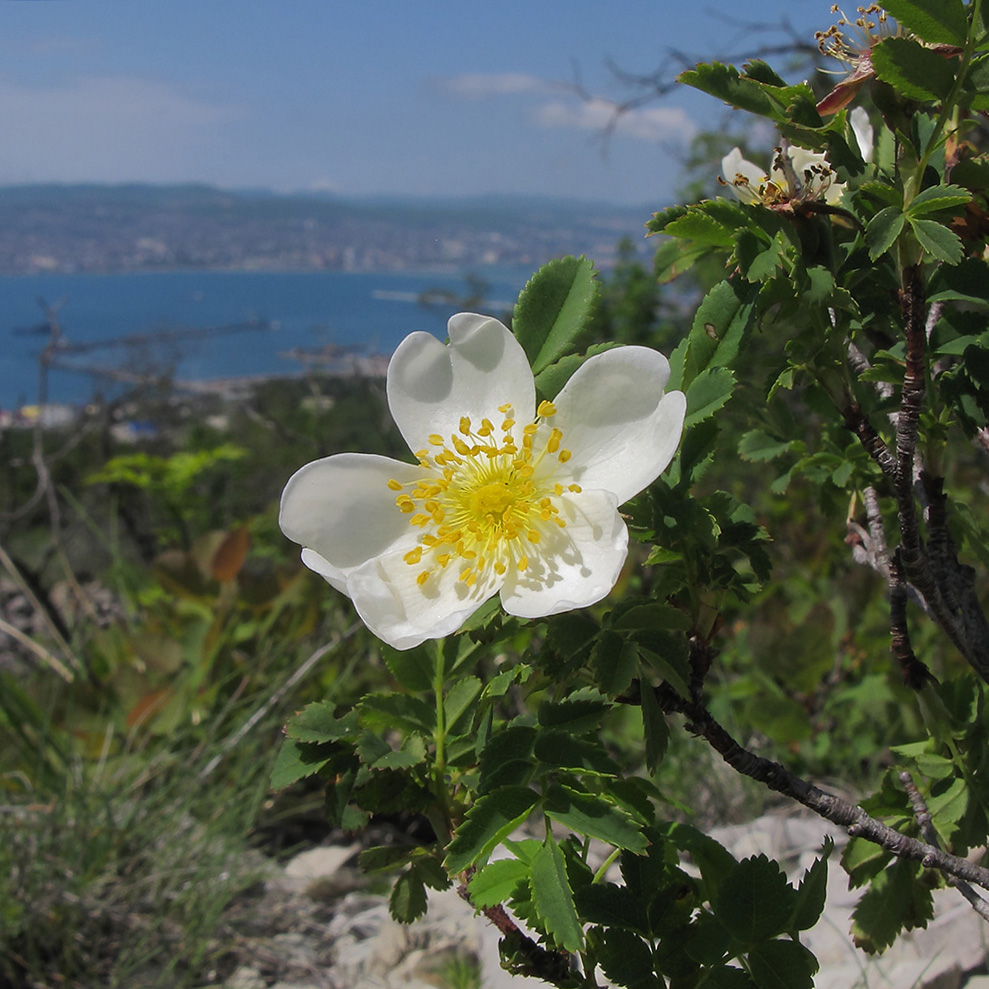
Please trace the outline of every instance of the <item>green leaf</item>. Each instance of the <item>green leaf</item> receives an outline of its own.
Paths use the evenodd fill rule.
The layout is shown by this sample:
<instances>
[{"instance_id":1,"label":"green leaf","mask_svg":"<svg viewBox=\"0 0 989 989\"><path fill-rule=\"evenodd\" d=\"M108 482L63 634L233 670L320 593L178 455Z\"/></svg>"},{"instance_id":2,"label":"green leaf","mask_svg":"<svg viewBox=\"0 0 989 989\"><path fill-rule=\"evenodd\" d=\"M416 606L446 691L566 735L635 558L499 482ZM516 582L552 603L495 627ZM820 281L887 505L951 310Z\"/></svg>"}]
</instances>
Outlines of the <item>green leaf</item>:
<instances>
[{"instance_id":1,"label":"green leaf","mask_svg":"<svg viewBox=\"0 0 989 989\"><path fill-rule=\"evenodd\" d=\"M916 878L917 864L900 859L876 876L867 892L862 896L853 913L852 935L856 945L871 954L883 951L892 944L901 931L919 927L924 928L933 916L933 900L929 887Z\"/></svg>"},{"instance_id":2,"label":"green leaf","mask_svg":"<svg viewBox=\"0 0 989 989\"><path fill-rule=\"evenodd\" d=\"M825 906L827 891L828 860L834 848L834 841L830 837L826 839L822 854L804 874L797 891L797 897L794 913L786 927L798 931L809 930L815 926L823 912Z\"/></svg>"},{"instance_id":3,"label":"green leaf","mask_svg":"<svg viewBox=\"0 0 989 989\"><path fill-rule=\"evenodd\" d=\"M710 898L722 883L736 868L738 864L729 851L717 841L690 825L679 823L672 823L663 826L658 829L677 849L690 855L700 871Z\"/></svg>"},{"instance_id":4,"label":"green leaf","mask_svg":"<svg viewBox=\"0 0 989 989\"><path fill-rule=\"evenodd\" d=\"M546 702L541 704L538 711L538 719L540 726L563 729L575 735L580 735L597 728L611 706L604 698L600 699L585 699L567 700L556 703Z\"/></svg>"},{"instance_id":5,"label":"green leaf","mask_svg":"<svg viewBox=\"0 0 989 989\"><path fill-rule=\"evenodd\" d=\"M711 367L700 372L691 382L686 391L687 407L687 414L685 418L685 428L689 428L711 417L729 401L734 391L735 379L732 371L725 367Z\"/></svg>"},{"instance_id":6,"label":"green leaf","mask_svg":"<svg viewBox=\"0 0 989 989\"><path fill-rule=\"evenodd\" d=\"M666 982L656 974L650 947L642 939L632 932L619 929L611 928L603 930L602 945L597 955L597 959L609 981L614 984L632 989L664 989Z\"/></svg>"},{"instance_id":7,"label":"green leaf","mask_svg":"<svg viewBox=\"0 0 989 989\"><path fill-rule=\"evenodd\" d=\"M767 247L764 242L749 236L740 237L737 254L740 268L748 281L759 282L771 277L783 263L786 242L782 235L778 233Z\"/></svg>"},{"instance_id":8,"label":"green leaf","mask_svg":"<svg viewBox=\"0 0 989 989\"><path fill-rule=\"evenodd\" d=\"M506 902L510 899L519 882L528 881L530 874L530 865L515 858L501 859L490 862L474 874L468 885L471 903L477 909L482 909Z\"/></svg>"},{"instance_id":9,"label":"green leaf","mask_svg":"<svg viewBox=\"0 0 989 989\"><path fill-rule=\"evenodd\" d=\"M914 198L906 212L911 216L921 216L944 209L948 209L967 204L973 198L968 190L957 185L946 185L942 184L925 189Z\"/></svg>"},{"instance_id":10,"label":"green leaf","mask_svg":"<svg viewBox=\"0 0 989 989\"><path fill-rule=\"evenodd\" d=\"M905 224L906 218L899 207L891 206L881 210L870 220L866 230L866 242L868 246L870 259L874 261L889 250L896 241Z\"/></svg>"},{"instance_id":11,"label":"green leaf","mask_svg":"<svg viewBox=\"0 0 989 989\"><path fill-rule=\"evenodd\" d=\"M535 383L539 395L553 401L570 378L590 357L614 348L617 344L609 342L593 345L583 354L570 354L551 364L535 376ZM494 598L496 606L499 602Z\"/></svg>"},{"instance_id":12,"label":"green leaf","mask_svg":"<svg viewBox=\"0 0 989 989\"><path fill-rule=\"evenodd\" d=\"M968 29L966 11L961 0L884 0L883 5L887 12L901 24L924 41L961 46L965 43Z\"/></svg>"},{"instance_id":13,"label":"green leaf","mask_svg":"<svg viewBox=\"0 0 989 989\"><path fill-rule=\"evenodd\" d=\"M429 647L422 645L409 650L400 651L386 645L382 644L382 657L389 670L401 686L414 693L424 693L432 690L436 664L436 654L431 642Z\"/></svg>"},{"instance_id":14,"label":"green leaf","mask_svg":"<svg viewBox=\"0 0 989 989\"><path fill-rule=\"evenodd\" d=\"M453 734L465 731L471 720L476 709L474 704L482 689L482 683L477 677L467 676L457 681L450 689L444 697L444 704L447 732Z\"/></svg>"},{"instance_id":15,"label":"green leaf","mask_svg":"<svg viewBox=\"0 0 989 989\"><path fill-rule=\"evenodd\" d=\"M527 356L535 375L559 359L571 349L590 318L597 288L593 263L583 256L576 258L571 256L549 262L538 270L522 291L514 309L512 327Z\"/></svg>"},{"instance_id":16,"label":"green leaf","mask_svg":"<svg viewBox=\"0 0 989 989\"><path fill-rule=\"evenodd\" d=\"M719 885L711 904L716 916L730 933L744 943L749 944L775 937L783 931L796 906L796 892L788 883L778 863L769 859L764 854L740 861Z\"/></svg>"},{"instance_id":17,"label":"green leaf","mask_svg":"<svg viewBox=\"0 0 989 989\"><path fill-rule=\"evenodd\" d=\"M646 765L650 772L655 772L666 753L669 741L669 726L657 700L650 679L644 670L640 672L640 700L644 732Z\"/></svg>"},{"instance_id":18,"label":"green leaf","mask_svg":"<svg viewBox=\"0 0 989 989\"><path fill-rule=\"evenodd\" d=\"M710 970L706 977L698 985L698 989L756 989L755 985L744 970L730 966Z\"/></svg>"},{"instance_id":19,"label":"green leaf","mask_svg":"<svg viewBox=\"0 0 989 989\"><path fill-rule=\"evenodd\" d=\"M692 209L684 216L667 225L663 232L668 235L678 237L709 246L728 248L734 243L733 231L702 210Z\"/></svg>"},{"instance_id":20,"label":"green leaf","mask_svg":"<svg viewBox=\"0 0 989 989\"><path fill-rule=\"evenodd\" d=\"M332 743L307 743L292 739L286 739L278 753L271 774L271 787L275 790L284 789L299 780L315 774L328 762L333 750Z\"/></svg>"},{"instance_id":21,"label":"green leaf","mask_svg":"<svg viewBox=\"0 0 989 989\"><path fill-rule=\"evenodd\" d=\"M641 852L648 848L648 841L641 831L638 824L627 814L602 797L582 792L561 784L554 784L549 789L544 804L544 811L547 816L580 834L594 837L620 848Z\"/></svg>"},{"instance_id":22,"label":"green leaf","mask_svg":"<svg viewBox=\"0 0 989 989\"><path fill-rule=\"evenodd\" d=\"M400 876L394 885L389 901L389 911L391 915L397 922L407 924L412 922L425 914L427 907L427 896L423 880L416 870L409 869Z\"/></svg>"},{"instance_id":23,"label":"green leaf","mask_svg":"<svg viewBox=\"0 0 989 989\"><path fill-rule=\"evenodd\" d=\"M328 742L356 736L359 730L356 711L351 711L339 719L334 716L335 705L328 701L310 703L288 721L286 728L286 736L302 742Z\"/></svg>"},{"instance_id":24,"label":"green leaf","mask_svg":"<svg viewBox=\"0 0 989 989\"><path fill-rule=\"evenodd\" d=\"M760 462L774 459L789 450L793 446L794 440L779 441L762 430L756 428L744 434L739 442L739 455L745 460L752 462Z\"/></svg>"},{"instance_id":25,"label":"green leaf","mask_svg":"<svg viewBox=\"0 0 989 989\"><path fill-rule=\"evenodd\" d=\"M398 867L407 865L416 854L417 846L405 846L387 845L385 846L375 846L362 851L358 858L359 867L366 874L371 874L390 871Z\"/></svg>"},{"instance_id":26,"label":"green leaf","mask_svg":"<svg viewBox=\"0 0 989 989\"><path fill-rule=\"evenodd\" d=\"M928 302L959 301L984 308L988 303L986 286L989 282L989 265L980 258L968 258L956 266L939 266L932 274Z\"/></svg>"},{"instance_id":27,"label":"green leaf","mask_svg":"<svg viewBox=\"0 0 989 989\"><path fill-rule=\"evenodd\" d=\"M948 60L913 39L892 37L881 42L871 48L871 61L878 78L909 98L921 101L935 101L943 99L948 95L954 82L954 73Z\"/></svg>"},{"instance_id":28,"label":"green leaf","mask_svg":"<svg viewBox=\"0 0 989 989\"><path fill-rule=\"evenodd\" d=\"M626 690L635 675L637 668L638 651L634 643L627 642L622 636L611 630L603 630L596 642L591 654L591 666L594 671L597 684L607 696L614 697Z\"/></svg>"},{"instance_id":29,"label":"green leaf","mask_svg":"<svg viewBox=\"0 0 989 989\"><path fill-rule=\"evenodd\" d=\"M480 754L480 778L477 786L480 793L488 793L506 785L518 785L527 781L534 770L532 751L537 732L534 727L526 725L513 725L493 736Z\"/></svg>"},{"instance_id":30,"label":"green leaf","mask_svg":"<svg viewBox=\"0 0 989 989\"><path fill-rule=\"evenodd\" d=\"M583 930L577 915L572 892L569 883L563 854L559 846L551 835L547 835L546 841L533 858L530 879L533 904L547 934L558 947L566 951L579 951L583 945Z\"/></svg>"},{"instance_id":31,"label":"green leaf","mask_svg":"<svg viewBox=\"0 0 989 989\"><path fill-rule=\"evenodd\" d=\"M417 697L396 693L382 693L367 694L359 703L360 722L365 727L380 731L397 728L403 731L431 734L435 726L435 711L433 707Z\"/></svg>"},{"instance_id":32,"label":"green leaf","mask_svg":"<svg viewBox=\"0 0 989 989\"><path fill-rule=\"evenodd\" d=\"M776 940L757 945L748 952L749 969L758 989L813 989L814 981L813 977L818 967L816 958L802 945L793 941Z\"/></svg>"},{"instance_id":33,"label":"green leaf","mask_svg":"<svg viewBox=\"0 0 989 989\"><path fill-rule=\"evenodd\" d=\"M444 864L448 873L454 875L487 857L498 843L506 837L527 818L539 799L537 794L528 788L520 786L504 786L487 795L480 797L470 810L449 846Z\"/></svg>"},{"instance_id":34,"label":"green leaf","mask_svg":"<svg viewBox=\"0 0 989 989\"><path fill-rule=\"evenodd\" d=\"M751 329L755 319L755 304L759 289L747 283L723 281L709 291L698 308L688 336L688 347L684 365L682 380L676 387L688 386L704 369L730 366Z\"/></svg>"},{"instance_id":35,"label":"green leaf","mask_svg":"<svg viewBox=\"0 0 989 989\"><path fill-rule=\"evenodd\" d=\"M910 217L910 223L917 240L926 252L934 258L951 265L959 263L962 259L964 251L960 238L951 230L934 220L922 219L914 219Z\"/></svg>"},{"instance_id":36,"label":"green leaf","mask_svg":"<svg viewBox=\"0 0 989 989\"><path fill-rule=\"evenodd\" d=\"M741 77L735 67L716 62L698 64L694 69L683 72L677 78L678 82L688 85L721 99L733 107L776 119L783 117L777 105L768 95L762 84L754 80Z\"/></svg>"}]
</instances>

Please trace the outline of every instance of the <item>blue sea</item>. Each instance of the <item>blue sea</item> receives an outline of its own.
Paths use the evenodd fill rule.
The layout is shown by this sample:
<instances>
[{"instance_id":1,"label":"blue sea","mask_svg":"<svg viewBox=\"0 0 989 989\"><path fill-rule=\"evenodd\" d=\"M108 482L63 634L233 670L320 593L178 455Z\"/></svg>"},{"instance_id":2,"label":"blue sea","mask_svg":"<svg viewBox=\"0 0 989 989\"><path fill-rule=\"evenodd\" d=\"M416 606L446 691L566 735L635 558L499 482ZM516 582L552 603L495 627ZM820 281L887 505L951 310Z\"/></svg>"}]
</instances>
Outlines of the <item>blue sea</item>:
<instances>
[{"instance_id":1,"label":"blue sea","mask_svg":"<svg viewBox=\"0 0 989 989\"><path fill-rule=\"evenodd\" d=\"M143 372L168 368L178 380L203 380L302 372L304 364L283 354L294 349L318 350L329 344L355 348L362 354L388 354L412 330L426 330L444 339L450 307L425 308L416 302L420 292L439 288L463 294L468 290L461 273L368 273L330 272L304 273L176 271L154 273L0 276L0 410L38 402L38 359L49 339L40 300L56 310L61 333L60 349L49 374L47 402L84 403L98 392L109 396L127 387L120 379L100 374L101 370ZM484 311L497 315L513 302L532 270L501 268L475 271L490 286ZM250 329L232 329L250 323L260 324Z\"/></svg>"}]
</instances>

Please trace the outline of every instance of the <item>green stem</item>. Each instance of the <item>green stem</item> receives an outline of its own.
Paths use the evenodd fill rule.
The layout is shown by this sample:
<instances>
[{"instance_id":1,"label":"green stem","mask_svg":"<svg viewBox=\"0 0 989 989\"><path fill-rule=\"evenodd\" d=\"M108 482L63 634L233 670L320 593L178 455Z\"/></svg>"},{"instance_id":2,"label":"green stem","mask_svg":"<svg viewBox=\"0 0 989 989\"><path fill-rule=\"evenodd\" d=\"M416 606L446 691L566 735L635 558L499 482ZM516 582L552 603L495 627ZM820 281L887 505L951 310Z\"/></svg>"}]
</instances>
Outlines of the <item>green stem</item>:
<instances>
[{"instance_id":1,"label":"green stem","mask_svg":"<svg viewBox=\"0 0 989 989\"><path fill-rule=\"evenodd\" d=\"M447 839L452 835L452 823L450 811L450 798L446 778L446 736L447 732L444 691L445 669L442 640L437 643L433 686L435 699L435 726L433 737L435 747L432 774L434 792Z\"/></svg>"},{"instance_id":2,"label":"green stem","mask_svg":"<svg viewBox=\"0 0 989 989\"><path fill-rule=\"evenodd\" d=\"M592 880L592 884L597 884L603 881L609 868L616 860L619 856L621 852L621 848L615 848L611 854L606 858L594 875Z\"/></svg>"},{"instance_id":3,"label":"green stem","mask_svg":"<svg viewBox=\"0 0 989 989\"><path fill-rule=\"evenodd\" d=\"M974 0L968 34L962 53L959 69L951 89L943 104L936 123L925 148L921 154L916 172L910 176L904 188L904 212L908 209L913 199L919 193L925 171L933 154L940 142L946 124L954 116L960 92L975 52L976 35L976 26L980 19L981 0Z\"/></svg>"}]
</instances>

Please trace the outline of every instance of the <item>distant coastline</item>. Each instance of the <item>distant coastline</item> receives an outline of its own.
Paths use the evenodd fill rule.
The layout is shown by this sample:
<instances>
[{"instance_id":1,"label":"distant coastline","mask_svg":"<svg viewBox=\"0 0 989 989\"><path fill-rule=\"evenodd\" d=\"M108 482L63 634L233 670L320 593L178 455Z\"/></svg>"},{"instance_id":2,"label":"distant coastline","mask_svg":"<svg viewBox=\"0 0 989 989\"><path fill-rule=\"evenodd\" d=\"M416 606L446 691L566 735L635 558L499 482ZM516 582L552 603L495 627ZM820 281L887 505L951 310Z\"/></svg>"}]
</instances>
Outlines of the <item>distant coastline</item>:
<instances>
[{"instance_id":1,"label":"distant coastline","mask_svg":"<svg viewBox=\"0 0 989 989\"><path fill-rule=\"evenodd\" d=\"M627 237L647 251L644 226L648 209L543 199L500 197L440 200L390 199L351 200L315 194L299 195L228 191L209 186L99 185L0 186L0 275L119 274L133 271L328 272L449 272L504 265L536 267L555 256L586 253L602 269L613 263L618 242Z\"/></svg>"}]
</instances>

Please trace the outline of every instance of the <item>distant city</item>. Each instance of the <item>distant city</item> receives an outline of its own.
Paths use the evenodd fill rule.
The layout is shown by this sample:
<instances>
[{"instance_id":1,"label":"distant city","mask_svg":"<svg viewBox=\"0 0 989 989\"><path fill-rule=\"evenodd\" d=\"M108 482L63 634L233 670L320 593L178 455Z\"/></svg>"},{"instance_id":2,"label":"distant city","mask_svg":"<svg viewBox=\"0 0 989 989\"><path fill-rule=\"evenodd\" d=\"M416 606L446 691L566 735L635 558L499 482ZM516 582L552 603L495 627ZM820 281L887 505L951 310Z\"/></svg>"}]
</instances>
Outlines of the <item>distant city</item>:
<instances>
[{"instance_id":1,"label":"distant city","mask_svg":"<svg viewBox=\"0 0 989 989\"><path fill-rule=\"evenodd\" d=\"M451 200L377 199L351 200L323 195L286 195L261 192L231 192L208 186L98 185L0 186L0 275L102 273L185 268L249 271L387 271L472 268L494 265L537 265L562 254L587 254L603 269L613 260L619 240L629 237L647 251L644 226L651 210L556 200L498 197Z\"/></svg>"}]
</instances>

